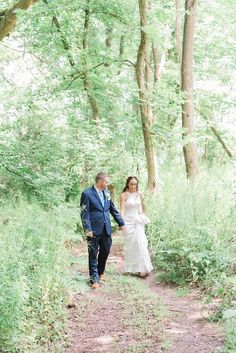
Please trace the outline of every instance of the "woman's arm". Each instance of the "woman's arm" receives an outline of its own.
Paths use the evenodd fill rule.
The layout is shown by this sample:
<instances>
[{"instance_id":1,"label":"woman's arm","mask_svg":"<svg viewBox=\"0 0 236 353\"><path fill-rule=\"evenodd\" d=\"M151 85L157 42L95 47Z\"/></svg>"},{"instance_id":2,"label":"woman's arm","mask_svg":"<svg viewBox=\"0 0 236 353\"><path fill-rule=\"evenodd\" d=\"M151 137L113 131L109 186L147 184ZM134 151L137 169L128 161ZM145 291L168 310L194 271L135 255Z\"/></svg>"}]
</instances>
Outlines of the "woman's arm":
<instances>
[{"instance_id":1,"label":"woman's arm","mask_svg":"<svg viewBox=\"0 0 236 353\"><path fill-rule=\"evenodd\" d=\"M120 213L123 219L124 216L125 206L125 193L121 193L120 198Z\"/></svg>"},{"instance_id":2,"label":"woman's arm","mask_svg":"<svg viewBox=\"0 0 236 353\"><path fill-rule=\"evenodd\" d=\"M121 215L116 208L112 200L110 200L110 212L114 219L117 224L121 227L123 227L125 224L123 219Z\"/></svg>"}]
</instances>

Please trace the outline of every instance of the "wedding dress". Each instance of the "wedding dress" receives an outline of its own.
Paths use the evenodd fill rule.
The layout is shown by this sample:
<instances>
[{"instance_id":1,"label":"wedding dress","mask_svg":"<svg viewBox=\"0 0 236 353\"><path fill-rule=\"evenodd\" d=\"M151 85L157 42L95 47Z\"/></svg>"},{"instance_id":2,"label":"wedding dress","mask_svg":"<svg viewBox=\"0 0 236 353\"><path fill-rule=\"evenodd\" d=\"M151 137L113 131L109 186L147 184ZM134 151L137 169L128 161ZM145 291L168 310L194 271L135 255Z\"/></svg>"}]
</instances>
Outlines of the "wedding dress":
<instances>
[{"instance_id":1,"label":"wedding dress","mask_svg":"<svg viewBox=\"0 0 236 353\"><path fill-rule=\"evenodd\" d=\"M124 246L125 268L125 272L132 273L139 273L137 272L148 273L153 270L148 250L148 242L145 234L145 230L144 225L151 221L142 212L141 200L139 194L135 192L131 193L127 192L128 196L125 202L124 217L125 224L124 237Z\"/></svg>"}]
</instances>

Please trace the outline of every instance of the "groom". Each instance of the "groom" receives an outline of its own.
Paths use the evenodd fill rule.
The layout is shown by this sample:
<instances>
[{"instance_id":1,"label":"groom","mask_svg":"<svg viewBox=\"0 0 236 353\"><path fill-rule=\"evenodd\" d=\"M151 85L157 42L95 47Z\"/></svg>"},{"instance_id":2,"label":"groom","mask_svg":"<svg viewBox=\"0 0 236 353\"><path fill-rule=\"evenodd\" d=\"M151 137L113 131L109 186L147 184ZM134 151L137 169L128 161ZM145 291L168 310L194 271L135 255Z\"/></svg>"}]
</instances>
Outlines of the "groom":
<instances>
[{"instance_id":1,"label":"groom","mask_svg":"<svg viewBox=\"0 0 236 353\"><path fill-rule=\"evenodd\" d=\"M95 289L99 287L99 282L105 280L104 274L106 262L109 254L112 242L111 231L110 212L116 222L120 227L120 229L124 229L124 221L112 202L110 194L107 190L109 182L109 176L105 173L101 172L96 175L95 181L95 185L83 191L80 202L81 212L81 218L84 230L87 236L89 260L89 271L91 287Z\"/></svg>"}]
</instances>

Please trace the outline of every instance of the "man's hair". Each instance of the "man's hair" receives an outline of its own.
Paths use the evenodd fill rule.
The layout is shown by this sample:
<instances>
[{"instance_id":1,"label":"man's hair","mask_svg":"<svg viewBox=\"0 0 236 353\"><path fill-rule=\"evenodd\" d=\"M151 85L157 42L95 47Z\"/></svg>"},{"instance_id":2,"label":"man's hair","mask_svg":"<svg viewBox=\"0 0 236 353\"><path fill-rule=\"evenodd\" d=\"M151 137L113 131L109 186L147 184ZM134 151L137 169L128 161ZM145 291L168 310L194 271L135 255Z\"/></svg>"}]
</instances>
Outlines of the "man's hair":
<instances>
[{"instance_id":1,"label":"man's hair","mask_svg":"<svg viewBox=\"0 0 236 353\"><path fill-rule=\"evenodd\" d=\"M100 181L105 179L105 178L109 176L105 173L103 172L101 172L96 175L95 180L96 183Z\"/></svg>"}]
</instances>

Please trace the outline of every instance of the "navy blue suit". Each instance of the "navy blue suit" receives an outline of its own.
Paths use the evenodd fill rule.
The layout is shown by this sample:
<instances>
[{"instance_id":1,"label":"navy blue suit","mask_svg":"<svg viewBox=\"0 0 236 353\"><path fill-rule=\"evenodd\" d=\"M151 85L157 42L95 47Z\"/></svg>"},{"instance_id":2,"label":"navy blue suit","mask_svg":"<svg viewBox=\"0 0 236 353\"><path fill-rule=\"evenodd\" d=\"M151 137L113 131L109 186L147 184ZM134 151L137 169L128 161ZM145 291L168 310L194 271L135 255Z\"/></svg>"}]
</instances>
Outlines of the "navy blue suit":
<instances>
[{"instance_id":1,"label":"navy blue suit","mask_svg":"<svg viewBox=\"0 0 236 353\"><path fill-rule=\"evenodd\" d=\"M121 216L115 207L114 204L110 198L110 195L107 191L103 192L104 206L94 186L87 189L82 193L80 203L82 224L85 231L93 232L93 238L87 237L89 258L89 270L91 283L99 281L99 275L104 274L106 261L109 254L112 241L111 237L112 229L111 231L110 213L118 225L123 227L124 222ZM96 258L98 253L98 259Z\"/></svg>"}]
</instances>

